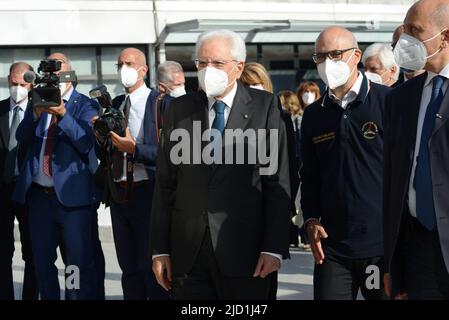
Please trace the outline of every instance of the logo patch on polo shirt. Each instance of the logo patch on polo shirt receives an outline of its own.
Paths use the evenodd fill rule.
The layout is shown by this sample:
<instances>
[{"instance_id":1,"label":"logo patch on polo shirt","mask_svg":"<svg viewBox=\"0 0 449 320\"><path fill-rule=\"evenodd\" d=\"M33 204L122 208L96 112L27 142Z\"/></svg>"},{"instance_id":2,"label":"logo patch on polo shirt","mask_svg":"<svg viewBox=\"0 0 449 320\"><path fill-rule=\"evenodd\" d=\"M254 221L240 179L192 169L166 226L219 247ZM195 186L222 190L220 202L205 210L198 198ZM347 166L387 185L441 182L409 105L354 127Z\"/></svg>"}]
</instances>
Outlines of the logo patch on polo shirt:
<instances>
[{"instance_id":1,"label":"logo patch on polo shirt","mask_svg":"<svg viewBox=\"0 0 449 320\"><path fill-rule=\"evenodd\" d=\"M312 142L315 144L317 144L326 141L330 140L335 139L335 132L330 132L312 138Z\"/></svg>"},{"instance_id":2,"label":"logo patch on polo shirt","mask_svg":"<svg viewBox=\"0 0 449 320\"><path fill-rule=\"evenodd\" d=\"M362 131L363 137L370 140L375 139L378 132L378 126L373 122L365 122L362 127Z\"/></svg>"}]
</instances>

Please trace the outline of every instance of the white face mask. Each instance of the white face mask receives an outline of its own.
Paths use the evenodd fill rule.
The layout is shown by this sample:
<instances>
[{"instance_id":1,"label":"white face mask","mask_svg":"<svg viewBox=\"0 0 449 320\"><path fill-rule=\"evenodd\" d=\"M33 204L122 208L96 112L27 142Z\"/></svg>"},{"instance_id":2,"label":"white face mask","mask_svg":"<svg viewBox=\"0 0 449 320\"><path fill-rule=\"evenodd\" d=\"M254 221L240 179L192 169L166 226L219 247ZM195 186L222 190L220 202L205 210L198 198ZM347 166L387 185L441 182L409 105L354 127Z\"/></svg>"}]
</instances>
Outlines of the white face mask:
<instances>
[{"instance_id":1,"label":"white face mask","mask_svg":"<svg viewBox=\"0 0 449 320\"><path fill-rule=\"evenodd\" d=\"M225 71L221 70L211 67L207 67L198 71L198 76L199 84L200 88L204 91L208 97L216 97L222 95L228 86L228 75Z\"/></svg>"},{"instance_id":2,"label":"white face mask","mask_svg":"<svg viewBox=\"0 0 449 320\"><path fill-rule=\"evenodd\" d=\"M317 65L317 69L320 77L327 86L332 90L346 84L348 80L354 69L351 71L347 63L352 59L355 50L355 48L346 62L341 60L337 61L334 61L328 58L323 62Z\"/></svg>"},{"instance_id":3,"label":"white face mask","mask_svg":"<svg viewBox=\"0 0 449 320\"><path fill-rule=\"evenodd\" d=\"M316 98L315 93L306 91L308 92L303 93L302 97L301 95L302 100L305 105L309 105L315 102Z\"/></svg>"},{"instance_id":4,"label":"white face mask","mask_svg":"<svg viewBox=\"0 0 449 320\"><path fill-rule=\"evenodd\" d=\"M383 84L383 79L382 81L381 75L371 72L367 71L366 70L365 75L367 78L369 80L374 83Z\"/></svg>"},{"instance_id":5,"label":"white face mask","mask_svg":"<svg viewBox=\"0 0 449 320\"><path fill-rule=\"evenodd\" d=\"M23 101L24 99L28 97L28 90L25 88L19 85L15 86L13 86L9 87L9 89L10 95L13 100L15 103L19 103Z\"/></svg>"},{"instance_id":6,"label":"white face mask","mask_svg":"<svg viewBox=\"0 0 449 320\"><path fill-rule=\"evenodd\" d=\"M186 94L185 87L184 85L176 87L170 91L169 95L175 98Z\"/></svg>"},{"instance_id":7,"label":"white face mask","mask_svg":"<svg viewBox=\"0 0 449 320\"><path fill-rule=\"evenodd\" d=\"M138 74L137 70L131 67L126 66L128 65L124 65L120 68L119 73L120 81L125 88L129 88L134 86L137 83L138 79Z\"/></svg>"},{"instance_id":8,"label":"white face mask","mask_svg":"<svg viewBox=\"0 0 449 320\"><path fill-rule=\"evenodd\" d=\"M257 84L255 85L250 85L251 88L253 88L261 90L265 90L261 84Z\"/></svg>"},{"instance_id":9,"label":"white face mask","mask_svg":"<svg viewBox=\"0 0 449 320\"><path fill-rule=\"evenodd\" d=\"M439 53L441 49L439 49L431 55L427 55L427 50L424 43L430 41L439 36L443 32L447 30L445 29L438 33L434 36L424 41L421 41L410 35L403 33L400 37L397 43L393 52L396 62L400 67L414 71L423 69L428 59Z\"/></svg>"}]
</instances>

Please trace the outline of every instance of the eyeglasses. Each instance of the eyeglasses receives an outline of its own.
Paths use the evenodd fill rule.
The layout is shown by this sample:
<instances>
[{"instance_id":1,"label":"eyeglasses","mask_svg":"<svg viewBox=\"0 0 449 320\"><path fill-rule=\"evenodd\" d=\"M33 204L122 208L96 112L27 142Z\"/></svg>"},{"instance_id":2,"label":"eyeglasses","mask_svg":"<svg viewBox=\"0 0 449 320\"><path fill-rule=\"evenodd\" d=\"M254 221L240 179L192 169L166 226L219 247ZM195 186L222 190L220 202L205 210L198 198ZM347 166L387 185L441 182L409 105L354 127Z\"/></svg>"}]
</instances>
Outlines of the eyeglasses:
<instances>
[{"instance_id":1,"label":"eyeglasses","mask_svg":"<svg viewBox=\"0 0 449 320\"><path fill-rule=\"evenodd\" d=\"M343 53L344 53L351 50L358 49L354 47L350 48L341 50L334 50L326 52L322 52L314 53L312 56L313 61L317 64L319 64L325 61L327 57L334 61L338 61L342 59Z\"/></svg>"},{"instance_id":2,"label":"eyeglasses","mask_svg":"<svg viewBox=\"0 0 449 320\"><path fill-rule=\"evenodd\" d=\"M203 68L207 67L209 63L214 67L218 69L220 69L224 67L227 63L234 62L239 62L236 60L211 60L195 59L195 64L197 68Z\"/></svg>"}]
</instances>

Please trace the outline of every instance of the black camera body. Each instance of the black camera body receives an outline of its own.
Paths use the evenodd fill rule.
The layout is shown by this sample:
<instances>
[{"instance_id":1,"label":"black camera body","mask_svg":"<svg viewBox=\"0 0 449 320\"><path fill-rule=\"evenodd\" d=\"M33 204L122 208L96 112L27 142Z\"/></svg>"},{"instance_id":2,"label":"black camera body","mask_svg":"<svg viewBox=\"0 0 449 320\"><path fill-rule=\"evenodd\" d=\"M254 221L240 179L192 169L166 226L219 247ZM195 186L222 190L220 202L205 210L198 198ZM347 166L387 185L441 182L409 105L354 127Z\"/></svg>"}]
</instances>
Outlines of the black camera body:
<instances>
[{"instance_id":1,"label":"black camera body","mask_svg":"<svg viewBox=\"0 0 449 320\"><path fill-rule=\"evenodd\" d=\"M92 99L96 99L102 108L101 114L97 120L95 121L94 128L95 133L99 136L105 141L109 138L109 134L111 131L123 137L125 136L126 128L127 126L126 119L122 111L112 107L112 100L110 95L105 85L101 85L89 91L89 95Z\"/></svg>"},{"instance_id":2,"label":"black camera body","mask_svg":"<svg viewBox=\"0 0 449 320\"><path fill-rule=\"evenodd\" d=\"M76 82L76 76L74 71L59 72L59 76L56 72L60 71L62 65L61 61L52 59L42 60L38 68L38 73L36 74L29 70L24 76L25 81L29 83L34 83L35 87L31 91L31 96L34 107L55 107L61 105L61 93L59 87L59 82Z\"/></svg>"}]
</instances>

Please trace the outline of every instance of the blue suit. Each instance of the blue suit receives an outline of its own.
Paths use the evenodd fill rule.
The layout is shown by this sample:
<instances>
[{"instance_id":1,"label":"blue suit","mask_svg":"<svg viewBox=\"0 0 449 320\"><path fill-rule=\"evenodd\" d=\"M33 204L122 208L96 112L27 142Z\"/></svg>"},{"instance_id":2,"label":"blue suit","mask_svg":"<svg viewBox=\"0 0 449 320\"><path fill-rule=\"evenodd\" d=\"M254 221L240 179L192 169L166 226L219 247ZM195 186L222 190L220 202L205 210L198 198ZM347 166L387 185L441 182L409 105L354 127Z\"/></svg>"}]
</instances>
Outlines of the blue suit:
<instances>
[{"instance_id":1,"label":"blue suit","mask_svg":"<svg viewBox=\"0 0 449 320\"><path fill-rule=\"evenodd\" d=\"M43 113L39 119L34 120L33 108L28 108L16 134L18 142L30 146L17 182L14 195L15 200L21 203L28 203L30 208L30 231L40 294L42 299L60 299L60 294L56 268L54 264L57 257L56 249L62 240L65 251L65 261L67 265L76 266L80 274L80 287L70 287L70 296L74 299L95 299L96 277L92 248L94 247L92 230L93 216L97 200L97 193L94 181L94 174L97 168L97 161L94 148L95 139L90 120L99 113L97 103L74 90L65 105L66 114L58 121L52 153L52 173L54 188L45 188L32 181L42 168L39 158L46 131L47 113Z\"/></svg>"}]
</instances>

